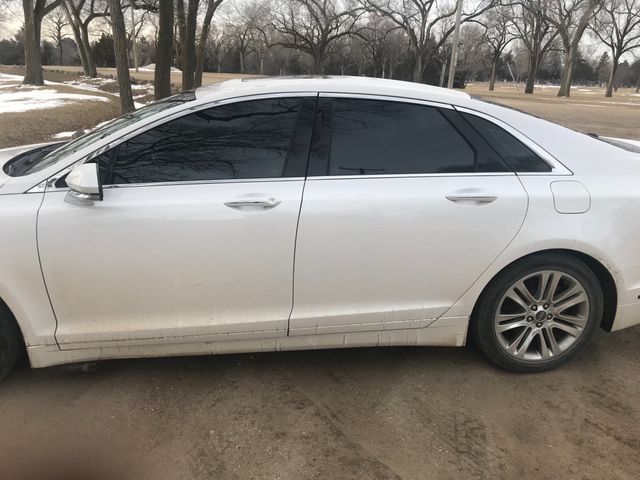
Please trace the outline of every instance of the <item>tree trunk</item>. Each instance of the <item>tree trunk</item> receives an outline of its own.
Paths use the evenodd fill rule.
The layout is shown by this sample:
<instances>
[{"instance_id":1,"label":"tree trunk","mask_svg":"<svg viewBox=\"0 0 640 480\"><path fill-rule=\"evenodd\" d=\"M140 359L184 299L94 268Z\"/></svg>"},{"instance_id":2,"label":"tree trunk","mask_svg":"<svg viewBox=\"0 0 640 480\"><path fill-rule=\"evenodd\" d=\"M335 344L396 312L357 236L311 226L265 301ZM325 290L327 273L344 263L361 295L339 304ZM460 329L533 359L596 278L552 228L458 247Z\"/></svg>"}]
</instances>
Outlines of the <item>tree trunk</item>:
<instances>
[{"instance_id":1,"label":"tree trunk","mask_svg":"<svg viewBox=\"0 0 640 480\"><path fill-rule=\"evenodd\" d=\"M173 0L159 0L159 24L158 37L156 51L156 57L154 77L154 89L155 99L159 100L171 95L171 63L173 44L173 31L174 15Z\"/></svg>"},{"instance_id":2,"label":"tree trunk","mask_svg":"<svg viewBox=\"0 0 640 480\"><path fill-rule=\"evenodd\" d=\"M175 10L177 32L176 53L177 61L179 66L181 70L184 70L183 45L186 35L186 16L184 8L184 0L177 0Z\"/></svg>"},{"instance_id":3,"label":"tree trunk","mask_svg":"<svg viewBox=\"0 0 640 480\"><path fill-rule=\"evenodd\" d=\"M240 48L239 52L240 72L241 73L245 73L245 57L244 50Z\"/></svg>"},{"instance_id":4,"label":"tree trunk","mask_svg":"<svg viewBox=\"0 0 640 480\"><path fill-rule=\"evenodd\" d=\"M606 94L605 92L605 97L612 97L613 95L613 89L615 77L618 66L619 59L614 59L612 62L611 72L610 73L607 85Z\"/></svg>"},{"instance_id":5,"label":"tree trunk","mask_svg":"<svg viewBox=\"0 0 640 480\"><path fill-rule=\"evenodd\" d=\"M90 42L90 39L88 31L88 25L82 24L80 27L82 42L86 53L88 76L95 79L98 75L94 57Z\"/></svg>"},{"instance_id":6,"label":"tree trunk","mask_svg":"<svg viewBox=\"0 0 640 480\"><path fill-rule=\"evenodd\" d=\"M313 56L312 61L312 73L315 74L320 75L324 73L324 57L321 53L317 53Z\"/></svg>"},{"instance_id":7,"label":"tree trunk","mask_svg":"<svg viewBox=\"0 0 640 480\"><path fill-rule=\"evenodd\" d=\"M499 54L495 54L493 59L490 77L489 87L489 91L494 91L495 89L496 73L497 63L499 56Z\"/></svg>"},{"instance_id":8,"label":"tree trunk","mask_svg":"<svg viewBox=\"0 0 640 480\"><path fill-rule=\"evenodd\" d=\"M422 83L422 76L424 72L424 68L422 55L416 54L414 57L415 62L413 71L412 76L412 82Z\"/></svg>"},{"instance_id":9,"label":"tree trunk","mask_svg":"<svg viewBox=\"0 0 640 480\"><path fill-rule=\"evenodd\" d=\"M444 84L447 66L447 61L446 54L442 64L442 66L441 73L439 83L439 87L444 87Z\"/></svg>"},{"instance_id":10,"label":"tree trunk","mask_svg":"<svg viewBox=\"0 0 640 480\"><path fill-rule=\"evenodd\" d=\"M525 94L533 94L534 90L535 80L537 74L538 66L538 57L534 54L530 54L529 61L529 66L527 80L525 87Z\"/></svg>"},{"instance_id":11,"label":"tree trunk","mask_svg":"<svg viewBox=\"0 0 640 480\"><path fill-rule=\"evenodd\" d=\"M575 63L576 55L576 49L570 46L565 56L565 67L563 71L561 79L560 88L557 95L559 97L570 97L570 92L572 80L573 72L573 68Z\"/></svg>"},{"instance_id":12,"label":"tree trunk","mask_svg":"<svg viewBox=\"0 0 640 480\"><path fill-rule=\"evenodd\" d=\"M62 3L68 22L71 27L83 70L86 76L90 76L90 71L88 66L87 57L86 51L81 36L80 29L73 18L69 10L69 8L66 2Z\"/></svg>"},{"instance_id":13,"label":"tree trunk","mask_svg":"<svg viewBox=\"0 0 640 480\"><path fill-rule=\"evenodd\" d=\"M129 113L135 111L131 87L131 83L129 71L128 50L126 36L126 29L122 10L120 0L109 0L110 5L115 61L116 61L117 77L120 95L121 109L123 114Z\"/></svg>"},{"instance_id":14,"label":"tree trunk","mask_svg":"<svg viewBox=\"0 0 640 480\"><path fill-rule=\"evenodd\" d=\"M197 15L199 0L189 0L185 27L185 37L181 38L183 63L182 80L182 91L194 90L195 80L195 43L197 20Z\"/></svg>"},{"instance_id":15,"label":"tree trunk","mask_svg":"<svg viewBox=\"0 0 640 480\"><path fill-rule=\"evenodd\" d=\"M41 61L40 40L41 20L34 10L33 0L23 0L24 16L24 41L25 73L24 78L22 83L26 85L35 85L40 86L44 85L43 75Z\"/></svg>"},{"instance_id":16,"label":"tree trunk","mask_svg":"<svg viewBox=\"0 0 640 480\"><path fill-rule=\"evenodd\" d=\"M215 0L208 0L207 10L204 19L196 51L195 73L194 86L198 87L202 85L202 77L204 62L204 55L209 35L212 18L219 4L219 2Z\"/></svg>"}]
</instances>

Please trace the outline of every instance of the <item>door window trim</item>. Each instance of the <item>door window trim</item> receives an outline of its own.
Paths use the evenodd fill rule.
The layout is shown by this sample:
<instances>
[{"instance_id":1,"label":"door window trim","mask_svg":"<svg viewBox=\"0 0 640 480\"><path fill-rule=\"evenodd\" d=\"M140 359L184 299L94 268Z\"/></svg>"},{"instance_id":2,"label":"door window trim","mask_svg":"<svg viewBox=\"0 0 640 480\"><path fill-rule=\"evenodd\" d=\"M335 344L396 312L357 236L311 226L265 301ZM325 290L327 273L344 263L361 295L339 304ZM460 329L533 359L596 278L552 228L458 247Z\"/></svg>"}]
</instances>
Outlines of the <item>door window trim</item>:
<instances>
[{"instance_id":1,"label":"door window trim","mask_svg":"<svg viewBox=\"0 0 640 480\"><path fill-rule=\"evenodd\" d=\"M517 176L546 176L573 175L573 172L548 152L519 131L506 123L492 116L479 111L464 107L454 106L453 109L461 113L464 113L478 117L490 122L501 128L511 135L530 149L552 168L550 172L518 172Z\"/></svg>"},{"instance_id":2,"label":"door window trim","mask_svg":"<svg viewBox=\"0 0 640 480\"><path fill-rule=\"evenodd\" d=\"M314 127L314 141L311 146L311 153L316 146L318 126L323 129L323 135L330 137L324 139L323 152L325 158L309 159L309 172L325 171L323 175L313 174L307 176L307 180L383 179L396 178L448 177L486 176L513 176L517 174L511 170L500 172L467 172L433 173L387 174L341 175L329 175L328 168L331 140L331 122L333 118L333 111L331 107L328 123L327 121L320 125L317 118ZM319 92L318 110L327 106L332 107L330 100L337 98L376 100L398 103L411 104L430 107L438 109L456 111L455 107L451 104L405 97L374 94ZM473 150L476 156L475 146L445 117L445 121L460 135L466 144Z\"/></svg>"},{"instance_id":3,"label":"door window trim","mask_svg":"<svg viewBox=\"0 0 640 480\"><path fill-rule=\"evenodd\" d=\"M134 137L161 125L196 112L229 104L258 100L280 98L298 98L302 100L300 113L296 122L294 134L290 145L294 144L297 139L300 124L305 108L305 99L318 98L318 91L310 91L306 92L283 92L253 95L246 95L220 100L216 100L194 106L172 113L129 132L116 140L101 146L52 175L46 180L35 186L26 193L45 190L49 192L70 190L68 187L55 187L55 183L65 176L76 166L90 161L96 157L116 148L123 143ZM203 184L232 183L266 182L298 180L304 180L304 173L308 165L308 156L313 126L313 119L317 106L317 100L315 105L307 107L311 112L307 135L307 155L302 155L307 161L304 167L300 170L301 176L287 176L268 178L229 179L164 182L151 182L105 185L103 189L118 188Z\"/></svg>"}]
</instances>

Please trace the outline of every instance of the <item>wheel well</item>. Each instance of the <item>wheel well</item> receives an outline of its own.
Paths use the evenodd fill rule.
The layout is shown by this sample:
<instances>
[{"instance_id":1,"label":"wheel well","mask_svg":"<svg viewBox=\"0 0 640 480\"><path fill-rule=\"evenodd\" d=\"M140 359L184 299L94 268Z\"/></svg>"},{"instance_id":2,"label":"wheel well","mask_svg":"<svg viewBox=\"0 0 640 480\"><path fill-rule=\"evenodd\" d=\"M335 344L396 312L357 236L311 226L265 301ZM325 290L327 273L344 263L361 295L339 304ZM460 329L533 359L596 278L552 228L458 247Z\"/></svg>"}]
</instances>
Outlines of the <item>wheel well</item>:
<instances>
[{"instance_id":1,"label":"wheel well","mask_svg":"<svg viewBox=\"0 0 640 480\"><path fill-rule=\"evenodd\" d=\"M602 329L609 332L611 331L617 308L617 290L613 277L607 268L598 260L584 253L567 249L550 249L529 254L514 261L499 271L485 287L476 302L472 316L473 317L477 308L489 287L502 272L513 265L531 257L539 255L552 253L572 256L577 259L581 260L595 275L602 289L604 301L603 319L600 325Z\"/></svg>"},{"instance_id":2,"label":"wheel well","mask_svg":"<svg viewBox=\"0 0 640 480\"><path fill-rule=\"evenodd\" d=\"M0 316L6 316L10 321L14 323L19 336L19 340L21 344L20 347L23 351L26 351L24 336L22 329L20 325L16 319L8 305L4 302L2 298L0 298Z\"/></svg>"}]
</instances>

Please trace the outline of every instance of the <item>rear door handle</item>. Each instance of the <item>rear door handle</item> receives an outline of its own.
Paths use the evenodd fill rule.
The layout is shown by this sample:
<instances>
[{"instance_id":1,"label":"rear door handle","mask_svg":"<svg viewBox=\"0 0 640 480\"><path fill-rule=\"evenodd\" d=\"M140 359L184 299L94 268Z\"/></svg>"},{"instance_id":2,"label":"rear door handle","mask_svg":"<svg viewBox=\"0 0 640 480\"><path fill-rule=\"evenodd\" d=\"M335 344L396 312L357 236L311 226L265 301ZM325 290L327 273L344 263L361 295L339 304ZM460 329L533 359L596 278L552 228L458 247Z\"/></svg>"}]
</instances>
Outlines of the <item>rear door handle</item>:
<instances>
[{"instance_id":1,"label":"rear door handle","mask_svg":"<svg viewBox=\"0 0 640 480\"><path fill-rule=\"evenodd\" d=\"M266 209L276 207L282 202L273 198L262 199L258 198L251 198L251 199L228 201L223 203L228 207L232 208L253 207L258 207Z\"/></svg>"},{"instance_id":2,"label":"rear door handle","mask_svg":"<svg viewBox=\"0 0 640 480\"><path fill-rule=\"evenodd\" d=\"M463 189L465 190L460 190L447 195L446 198L451 201L456 203L465 202L471 202L477 204L485 204L494 202L498 197L496 194L482 190L476 189Z\"/></svg>"}]
</instances>

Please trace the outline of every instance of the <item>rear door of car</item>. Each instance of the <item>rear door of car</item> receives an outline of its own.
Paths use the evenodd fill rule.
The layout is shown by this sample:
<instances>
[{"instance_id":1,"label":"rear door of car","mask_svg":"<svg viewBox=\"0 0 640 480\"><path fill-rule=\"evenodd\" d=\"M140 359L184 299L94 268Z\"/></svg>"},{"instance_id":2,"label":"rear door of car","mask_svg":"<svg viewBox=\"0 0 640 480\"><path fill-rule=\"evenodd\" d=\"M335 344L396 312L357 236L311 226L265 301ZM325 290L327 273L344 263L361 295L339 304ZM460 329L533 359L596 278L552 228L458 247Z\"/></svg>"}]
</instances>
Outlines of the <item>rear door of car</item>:
<instances>
[{"instance_id":1,"label":"rear door of car","mask_svg":"<svg viewBox=\"0 0 640 480\"><path fill-rule=\"evenodd\" d=\"M452 107L396 98L322 94L319 103L297 236L294 287L294 304L289 326L290 335L368 331L424 327L441 315L462 295L516 235L526 215L527 195L518 178L459 115Z\"/></svg>"}]
</instances>

